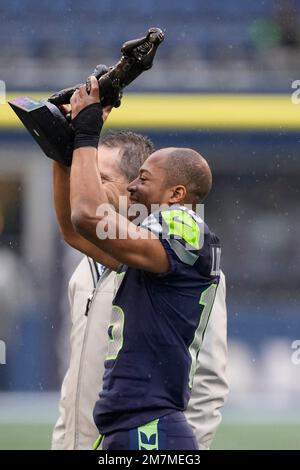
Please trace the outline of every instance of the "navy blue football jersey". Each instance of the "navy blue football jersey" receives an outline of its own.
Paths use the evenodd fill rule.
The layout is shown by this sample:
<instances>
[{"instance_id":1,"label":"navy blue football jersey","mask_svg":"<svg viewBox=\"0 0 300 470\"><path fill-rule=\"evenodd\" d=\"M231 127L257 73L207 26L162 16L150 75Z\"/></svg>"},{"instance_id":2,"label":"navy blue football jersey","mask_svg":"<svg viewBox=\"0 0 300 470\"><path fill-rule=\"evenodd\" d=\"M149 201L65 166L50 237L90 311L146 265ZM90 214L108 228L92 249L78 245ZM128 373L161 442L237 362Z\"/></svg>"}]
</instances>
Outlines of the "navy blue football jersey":
<instances>
[{"instance_id":1,"label":"navy blue football jersey","mask_svg":"<svg viewBox=\"0 0 300 470\"><path fill-rule=\"evenodd\" d=\"M134 428L177 410L186 410L193 382L197 359L211 312L219 279L221 250L219 240L196 213L181 206L171 206L150 215L141 225L158 235L168 255L170 268L166 274L157 274L126 266L122 266L116 276L116 291L113 303L111 321L108 330L109 344L102 389L94 410L94 419L100 433L105 434L118 430Z\"/></svg>"}]
</instances>

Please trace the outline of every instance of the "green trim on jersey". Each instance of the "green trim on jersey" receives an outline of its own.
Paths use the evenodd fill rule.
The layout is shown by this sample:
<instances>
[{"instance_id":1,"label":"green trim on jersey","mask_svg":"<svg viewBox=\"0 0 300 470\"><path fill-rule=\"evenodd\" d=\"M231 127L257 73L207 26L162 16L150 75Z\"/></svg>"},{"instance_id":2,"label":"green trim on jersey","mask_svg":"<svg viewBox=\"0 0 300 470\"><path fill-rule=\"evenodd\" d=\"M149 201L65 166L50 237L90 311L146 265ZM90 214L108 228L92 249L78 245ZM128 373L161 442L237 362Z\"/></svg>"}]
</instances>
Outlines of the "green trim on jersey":
<instances>
[{"instance_id":1,"label":"green trim on jersey","mask_svg":"<svg viewBox=\"0 0 300 470\"><path fill-rule=\"evenodd\" d=\"M103 440L104 436L105 435L101 435L101 433L95 441L92 447L93 450L97 450L100 446Z\"/></svg>"},{"instance_id":2,"label":"green trim on jersey","mask_svg":"<svg viewBox=\"0 0 300 470\"><path fill-rule=\"evenodd\" d=\"M192 247L196 250L200 248L200 227L192 216L187 212L182 209L170 209L172 210L162 211L161 214L164 220L167 224L169 228L168 235L172 235L177 236L181 238Z\"/></svg>"},{"instance_id":3,"label":"green trim on jersey","mask_svg":"<svg viewBox=\"0 0 300 470\"><path fill-rule=\"evenodd\" d=\"M151 451L154 450L158 450L158 425L159 419L156 419L142 426L138 427L138 446L139 450L147 450ZM154 444L151 444L148 442L153 441L154 439ZM155 436L155 437L153 440L153 436Z\"/></svg>"}]
</instances>

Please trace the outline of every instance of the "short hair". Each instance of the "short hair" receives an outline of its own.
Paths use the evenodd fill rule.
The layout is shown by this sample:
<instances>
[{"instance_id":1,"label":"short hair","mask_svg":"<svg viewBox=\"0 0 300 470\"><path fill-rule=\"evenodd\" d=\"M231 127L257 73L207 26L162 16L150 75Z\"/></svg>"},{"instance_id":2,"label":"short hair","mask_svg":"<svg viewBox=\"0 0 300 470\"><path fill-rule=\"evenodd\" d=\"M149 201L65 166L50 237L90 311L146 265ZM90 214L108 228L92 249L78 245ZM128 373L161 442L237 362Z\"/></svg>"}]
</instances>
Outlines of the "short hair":
<instances>
[{"instance_id":1,"label":"short hair","mask_svg":"<svg viewBox=\"0 0 300 470\"><path fill-rule=\"evenodd\" d=\"M166 184L171 186L172 185L181 184L185 186L187 190L187 198L193 203L201 203L211 190L212 182L212 176L210 168L206 160L196 151L188 148L176 148L171 150L166 161L167 168L166 169Z\"/></svg>"},{"instance_id":2,"label":"short hair","mask_svg":"<svg viewBox=\"0 0 300 470\"><path fill-rule=\"evenodd\" d=\"M129 182L133 181L138 175L140 168L144 162L155 149L152 141L147 136L129 131L110 131L101 138L99 144L111 148L116 147L120 147L122 151L122 154L120 162L120 169Z\"/></svg>"}]
</instances>

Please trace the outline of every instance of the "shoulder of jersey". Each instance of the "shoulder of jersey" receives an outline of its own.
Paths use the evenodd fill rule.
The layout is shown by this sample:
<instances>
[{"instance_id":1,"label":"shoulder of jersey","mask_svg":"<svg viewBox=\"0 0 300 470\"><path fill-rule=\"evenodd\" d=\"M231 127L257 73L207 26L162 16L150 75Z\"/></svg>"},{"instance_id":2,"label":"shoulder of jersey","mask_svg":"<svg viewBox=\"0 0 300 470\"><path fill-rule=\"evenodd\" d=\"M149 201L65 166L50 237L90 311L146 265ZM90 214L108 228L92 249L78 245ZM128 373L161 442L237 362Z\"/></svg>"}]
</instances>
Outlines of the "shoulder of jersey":
<instances>
[{"instance_id":1,"label":"shoulder of jersey","mask_svg":"<svg viewBox=\"0 0 300 470\"><path fill-rule=\"evenodd\" d=\"M204 222L202 218L192 210L183 206L173 205L159 210L149 215L142 224L143 227L148 229L155 234L162 240L166 240L169 245L180 259L185 263L193 265L197 259L200 251L203 245L204 237Z\"/></svg>"}]
</instances>

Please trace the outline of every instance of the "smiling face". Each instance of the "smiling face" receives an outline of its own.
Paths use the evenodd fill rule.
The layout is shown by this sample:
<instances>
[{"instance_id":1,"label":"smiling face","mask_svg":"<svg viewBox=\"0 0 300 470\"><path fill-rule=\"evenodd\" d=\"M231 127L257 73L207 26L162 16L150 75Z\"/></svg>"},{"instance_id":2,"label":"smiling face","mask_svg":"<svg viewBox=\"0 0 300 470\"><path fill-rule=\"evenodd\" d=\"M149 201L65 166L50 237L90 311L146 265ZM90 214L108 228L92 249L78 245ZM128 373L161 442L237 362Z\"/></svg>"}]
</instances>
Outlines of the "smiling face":
<instances>
[{"instance_id":1,"label":"smiling face","mask_svg":"<svg viewBox=\"0 0 300 470\"><path fill-rule=\"evenodd\" d=\"M183 199L179 197L174 186L166 185L167 169L166 162L169 149L164 149L153 153L144 163L140 169L139 176L128 185L127 189L130 193L129 200L131 204L139 203L145 205L150 214L152 204L166 204L168 205L178 203Z\"/></svg>"},{"instance_id":2,"label":"smiling face","mask_svg":"<svg viewBox=\"0 0 300 470\"><path fill-rule=\"evenodd\" d=\"M120 147L108 147L102 144L99 148L97 157L98 159L98 166L100 170L101 178L103 184L110 204L112 204L117 210L119 205L119 196L128 196L127 188L128 182L127 178L123 173L120 166L121 159L122 155L122 151Z\"/></svg>"}]
</instances>

